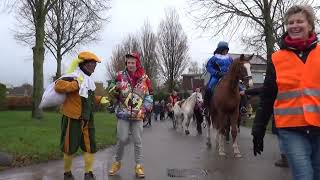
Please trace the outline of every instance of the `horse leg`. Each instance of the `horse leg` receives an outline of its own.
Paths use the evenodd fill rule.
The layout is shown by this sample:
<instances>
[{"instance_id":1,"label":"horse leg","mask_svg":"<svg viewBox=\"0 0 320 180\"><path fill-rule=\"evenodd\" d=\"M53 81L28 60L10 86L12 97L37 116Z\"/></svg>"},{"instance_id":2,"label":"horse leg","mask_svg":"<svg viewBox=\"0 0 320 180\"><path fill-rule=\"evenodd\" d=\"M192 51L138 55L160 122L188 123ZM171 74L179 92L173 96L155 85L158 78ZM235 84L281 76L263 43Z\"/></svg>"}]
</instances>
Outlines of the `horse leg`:
<instances>
[{"instance_id":1,"label":"horse leg","mask_svg":"<svg viewBox=\"0 0 320 180\"><path fill-rule=\"evenodd\" d=\"M178 124L179 118L175 113L171 118L172 119L173 127L175 130L179 130Z\"/></svg>"},{"instance_id":2,"label":"horse leg","mask_svg":"<svg viewBox=\"0 0 320 180\"><path fill-rule=\"evenodd\" d=\"M189 128L191 116L190 118L188 115L184 114L183 118L184 116L184 120L186 120L185 125L185 134L188 135L190 134L190 132L188 128Z\"/></svg>"},{"instance_id":3,"label":"horse leg","mask_svg":"<svg viewBox=\"0 0 320 180\"><path fill-rule=\"evenodd\" d=\"M178 117L177 115L176 122L177 126L177 130L183 132L183 120L184 120L182 115L180 113Z\"/></svg>"},{"instance_id":4,"label":"horse leg","mask_svg":"<svg viewBox=\"0 0 320 180\"><path fill-rule=\"evenodd\" d=\"M218 151L220 156L224 156L226 155L225 150L225 132L224 121L225 121L227 117L221 112L217 112L215 118L217 119L215 119L217 131L218 147Z\"/></svg>"},{"instance_id":5,"label":"horse leg","mask_svg":"<svg viewBox=\"0 0 320 180\"><path fill-rule=\"evenodd\" d=\"M225 149L225 138L223 130L224 132L225 130L223 128L219 130L218 131L218 151L220 156L226 156Z\"/></svg>"},{"instance_id":6,"label":"horse leg","mask_svg":"<svg viewBox=\"0 0 320 180\"><path fill-rule=\"evenodd\" d=\"M233 141L233 145L231 146L233 146L234 156L237 158L243 157L242 156L240 152L239 147L236 137L237 139L238 129L238 120L239 112L237 111L238 112L234 112L231 116L231 132Z\"/></svg>"},{"instance_id":7,"label":"horse leg","mask_svg":"<svg viewBox=\"0 0 320 180\"><path fill-rule=\"evenodd\" d=\"M225 129L226 143L229 144L230 142L230 132L231 120L228 118L224 127Z\"/></svg>"}]
</instances>

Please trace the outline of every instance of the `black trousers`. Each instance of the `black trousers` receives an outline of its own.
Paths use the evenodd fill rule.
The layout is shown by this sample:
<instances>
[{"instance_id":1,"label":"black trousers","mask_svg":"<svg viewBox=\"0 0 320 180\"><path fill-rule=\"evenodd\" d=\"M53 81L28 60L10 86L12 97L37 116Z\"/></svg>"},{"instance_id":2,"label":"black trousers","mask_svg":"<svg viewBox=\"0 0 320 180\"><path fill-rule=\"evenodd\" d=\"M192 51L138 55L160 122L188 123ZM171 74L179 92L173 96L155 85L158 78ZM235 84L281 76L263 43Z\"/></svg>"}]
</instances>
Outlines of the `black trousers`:
<instances>
[{"instance_id":1,"label":"black trousers","mask_svg":"<svg viewBox=\"0 0 320 180\"><path fill-rule=\"evenodd\" d=\"M194 115L196 119L197 128L197 132L200 134L202 134L202 129L201 125L203 121L203 116L200 110L201 109L197 110L194 110Z\"/></svg>"}]
</instances>

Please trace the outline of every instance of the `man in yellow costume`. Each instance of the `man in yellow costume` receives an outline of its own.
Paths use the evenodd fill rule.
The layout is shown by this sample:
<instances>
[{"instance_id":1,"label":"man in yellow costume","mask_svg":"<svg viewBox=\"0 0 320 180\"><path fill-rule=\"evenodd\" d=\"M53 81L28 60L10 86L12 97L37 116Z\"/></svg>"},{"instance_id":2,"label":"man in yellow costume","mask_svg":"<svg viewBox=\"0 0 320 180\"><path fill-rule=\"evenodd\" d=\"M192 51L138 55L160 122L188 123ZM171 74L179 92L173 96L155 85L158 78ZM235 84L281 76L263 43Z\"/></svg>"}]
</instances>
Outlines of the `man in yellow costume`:
<instances>
[{"instance_id":1,"label":"man in yellow costume","mask_svg":"<svg viewBox=\"0 0 320 180\"><path fill-rule=\"evenodd\" d=\"M80 52L77 57L72 63L71 67L69 68L68 73L56 81L55 86L55 91L59 93L66 93L66 98L63 104L61 105L60 110L62 114L61 129L61 149L64 153L64 180L74 180L74 177L71 172L72 164L72 157L77 151L79 147L84 151L84 170L85 168L84 180L96 180L93 171L94 153L97 151L95 139L95 132L93 110L96 103L100 103L105 104L109 101L104 97L93 95L96 88L95 84L91 77L91 75L94 71L97 64L102 61L94 54L90 52Z\"/></svg>"}]
</instances>

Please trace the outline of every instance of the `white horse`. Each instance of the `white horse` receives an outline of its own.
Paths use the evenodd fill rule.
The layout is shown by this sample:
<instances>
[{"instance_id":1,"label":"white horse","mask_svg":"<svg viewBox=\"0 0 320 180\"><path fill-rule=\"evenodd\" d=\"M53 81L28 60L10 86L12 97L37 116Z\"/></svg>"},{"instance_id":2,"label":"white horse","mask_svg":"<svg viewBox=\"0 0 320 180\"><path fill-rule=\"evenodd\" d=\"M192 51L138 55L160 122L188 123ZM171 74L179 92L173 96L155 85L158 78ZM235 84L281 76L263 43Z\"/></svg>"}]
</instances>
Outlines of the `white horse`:
<instances>
[{"instance_id":1,"label":"white horse","mask_svg":"<svg viewBox=\"0 0 320 180\"><path fill-rule=\"evenodd\" d=\"M193 118L194 112L194 108L197 102L198 103L203 103L203 101L202 94L198 92L193 92L195 93L192 93L190 97L189 97L185 100L179 101L175 104L173 108L174 116L173 120L177 125L178 131L180 128L183 132L183 129L187 135L190 133L188 129L190 124L191 119ZM186 121L184 124L185 126L183 127L183 123L184 119Z\"/></svg>"}]
</instances>

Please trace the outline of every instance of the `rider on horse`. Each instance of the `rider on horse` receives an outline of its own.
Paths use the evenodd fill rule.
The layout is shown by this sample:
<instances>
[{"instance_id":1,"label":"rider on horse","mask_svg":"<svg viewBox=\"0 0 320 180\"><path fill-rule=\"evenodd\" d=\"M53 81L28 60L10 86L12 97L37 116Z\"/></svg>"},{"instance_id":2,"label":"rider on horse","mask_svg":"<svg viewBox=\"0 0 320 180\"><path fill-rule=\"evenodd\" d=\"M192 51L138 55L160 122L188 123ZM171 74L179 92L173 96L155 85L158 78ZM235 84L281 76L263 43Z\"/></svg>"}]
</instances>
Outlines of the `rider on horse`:
<instances>
[{"instance_id":1,"label":"rider on horse","mask_svg":"<svg viewBox=\"0 0 320 180\"><path fill-rule=\"evenodd\" d=\"M168 98L167 109L168 107L168 115L171 119L173 117L173 113L172 109L175 104L179 99L179 98L176 91L174 89L171 94Z\"/></svg>"},{"instance_id":2,"label":"rider on horse","mask_svg":"<svg viewBox=\"0 0 320 180\"><path fill-rule=\"evenodd\" d=\"M215 51L214 52L214 56L211 57L207 63L206 68L207 72L211 73L210 74L210 79L207 84L206 87L204 99L204 104L206 108L207 109L208 109L210 100L213 92L213 89L216 85L221 77L223 77L228 71L229 67L232 63L233 61L232 57L228 55L229 47L228 48L228 43L224 41L220 41Z\"/></svg>"},{"instance_id":3,"label":"rider on horse","mask_svg":"<svg viewBox=\"0 0 320 180\"><path fill-rule=\"evenodd\" d=\"M206 86L205 94L204 99L204 104L206 108L204 109L208 109L210 100L211 99L214 87L215 87L220 79L228 72L229 68L233 61L232 57L228 54L229 49L228 44L228 43L224 41L220 41L215 51L214 52L214 56L211 57L207 63L206 68L207 72L211 73L210 74L210 78ZM242 86L240 86L240 91L244 90Z\"/></svg>"}]
</instances>

